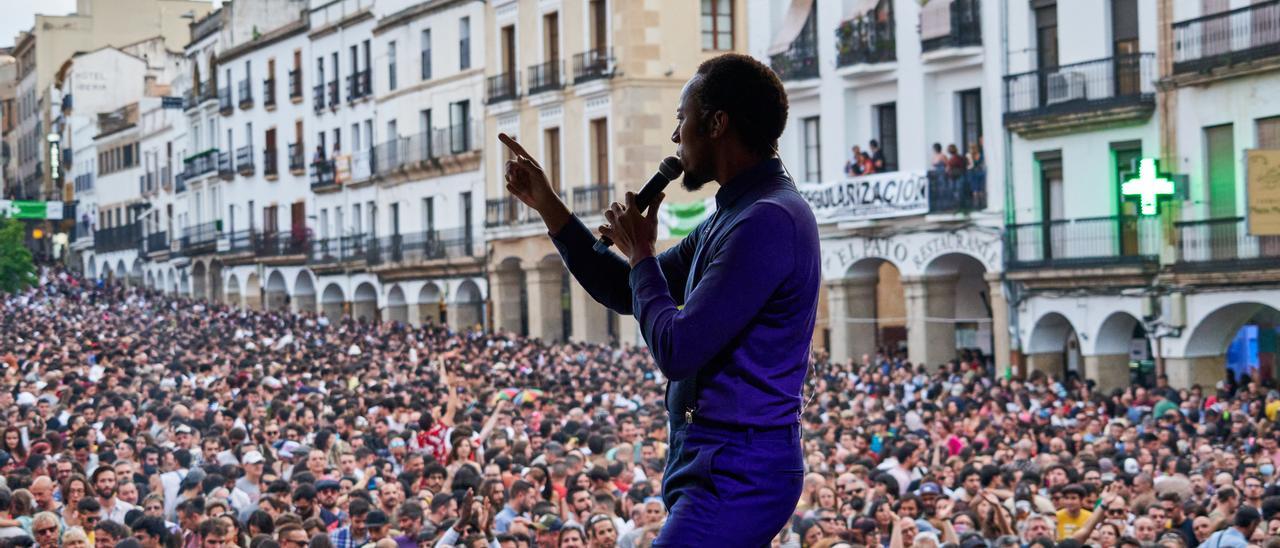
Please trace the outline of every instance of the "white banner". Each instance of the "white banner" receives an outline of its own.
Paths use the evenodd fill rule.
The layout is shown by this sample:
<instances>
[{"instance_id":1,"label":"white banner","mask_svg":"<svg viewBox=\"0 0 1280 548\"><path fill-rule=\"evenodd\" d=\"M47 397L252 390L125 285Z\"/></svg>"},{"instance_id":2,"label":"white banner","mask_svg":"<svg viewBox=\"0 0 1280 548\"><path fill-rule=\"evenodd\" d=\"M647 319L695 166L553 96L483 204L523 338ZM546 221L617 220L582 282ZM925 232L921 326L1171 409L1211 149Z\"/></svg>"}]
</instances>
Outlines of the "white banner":
<instances>
[{"instance_id":1,"label":"white banner","mask_svg":"<svg viewBox=\"0 0 1280 548\"><path fill-rule=\"evenodd\" d=\"M809 203L819 223L829 223L927 214L929 210L929 184L926 172L893 172L869 175L828 183L797 183L797 188Z\"/></svg>"}]
</instances>

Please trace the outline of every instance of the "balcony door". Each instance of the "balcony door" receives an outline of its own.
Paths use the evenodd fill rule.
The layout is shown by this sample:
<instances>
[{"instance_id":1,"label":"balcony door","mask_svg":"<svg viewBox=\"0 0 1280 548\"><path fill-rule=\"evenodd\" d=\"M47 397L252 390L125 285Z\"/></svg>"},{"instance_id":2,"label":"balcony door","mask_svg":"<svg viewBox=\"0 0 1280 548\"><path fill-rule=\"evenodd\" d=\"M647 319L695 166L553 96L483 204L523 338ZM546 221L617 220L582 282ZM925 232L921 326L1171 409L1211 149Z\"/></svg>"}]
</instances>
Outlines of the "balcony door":
<instances>
[{"instance_id":1,"label":"balcony door","mask_svg":"<svg viewBox=\"0 0 1280 548\"><path fill-rule=\"evenodd\" d=\"M1137 0L1112 0L1111 8L1114 79L1115 94L1119 97L1136 95L1140 93L1140 59L1138 45L1138 13Z\"/></svg>"},{"instance_id":2,"label":"balcony door","mask_svg":"<svg viewBox=\"0 0 1280 548\"><path fill-rule=\"evenodd\" d=\"M1033 2L1036 31L1036 57L1038 73L1039 106L1046 106L1048 97L1048 75L1055 71L1059 64L1058 35L1058 21L1055 1L1038 0Z\"/></svg>"},{"instance_id":3,"label":"balcony door","mask_svg":"<svg viewBox=\"0 0 1280 548\"><path fill-rule=\"evenodd\" d=\"M1121 256L1136 256L1140 254L1139 235L1138 229L1139 221L1137 204L1134 200L1129 200L1119 196L1118 221L1120 229L1119 248ZM1137 162L1141 157L1141 142L1133 143L1113 144L1112 153L1117 180L1115 187L1117 192L1125 180L1136 176Z\"/></svg>"},{"instance_id":4,"label":"balcony door","mask_svg":"<svg viewBox=\"0 0 1280 548\"><path fill-rule=\"evenodd\" d=\"M1066 242L1063 221L1065 219L1063 165L1060 153L1056 152L1038 157L1040 173L1042 259L1048 260L1065 254L1064 246Z\"/></svg>"},{"instance_id":5,"label":"balcony door","mask_svg":"<svg viewBox=\"0 0 1280 548\"><path fill-rule=\"evenodd\" d=\"M273 205L268 207L263 207L263 229L266 234L273 235L278 232L278 211L277 206Z\"/></svg>"},{"instance_id":6,"label":"balcony door","mask_svg":"<svg viewBox=\"0 0 1280 548\"><path fill-rule=\"evenodd\" d=\"M1230 259L1236 257L1237 235L1237 223L1228 221L1237 217L1236 190L1236 162L1232 123L1204 128L1208 188L1209 218L1218 222L1210 223L1209 241L1212 257L1217 260Z\"/></svg>"}]
</instances>

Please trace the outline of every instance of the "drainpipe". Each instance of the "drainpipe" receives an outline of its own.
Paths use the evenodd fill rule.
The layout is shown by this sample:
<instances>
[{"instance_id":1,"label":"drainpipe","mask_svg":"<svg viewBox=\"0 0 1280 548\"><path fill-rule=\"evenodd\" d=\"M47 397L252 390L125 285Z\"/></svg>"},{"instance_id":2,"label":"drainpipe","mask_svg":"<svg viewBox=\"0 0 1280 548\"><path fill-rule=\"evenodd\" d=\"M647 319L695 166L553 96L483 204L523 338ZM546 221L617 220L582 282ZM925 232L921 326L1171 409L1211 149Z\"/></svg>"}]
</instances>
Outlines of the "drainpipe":
<instances>
[{"instance_id":1,"label":"drainpipe","mask_svg":"<svg viewBox=\"0 0 1280 548\"><path fill-rule=\"evenodd\" d=\"M1008 312L1007 317L1009 334L1010 360L1009 368L1011 372L1015 367L1019 377L1025 376L1018 325L1018 303L1023 299L1012 283L1008 280L1006 268L1001 268L1000 276ZM1009 131L1001 131L1003 139L1004 161L1004 220L1003 235L1007 237L1007 227L1015 222L1012 148L1012 137ZM1001 75L999 93L1001 106L1000 113L1006 108L1002 76L1009 73L1008 14L1008 0L1000 0L999 9L999 22ZM1007 265L1009 249L1005 249L1003 254ZM1005 240L1002 236L1002 245Z\"/></svg>"}]
</instances>

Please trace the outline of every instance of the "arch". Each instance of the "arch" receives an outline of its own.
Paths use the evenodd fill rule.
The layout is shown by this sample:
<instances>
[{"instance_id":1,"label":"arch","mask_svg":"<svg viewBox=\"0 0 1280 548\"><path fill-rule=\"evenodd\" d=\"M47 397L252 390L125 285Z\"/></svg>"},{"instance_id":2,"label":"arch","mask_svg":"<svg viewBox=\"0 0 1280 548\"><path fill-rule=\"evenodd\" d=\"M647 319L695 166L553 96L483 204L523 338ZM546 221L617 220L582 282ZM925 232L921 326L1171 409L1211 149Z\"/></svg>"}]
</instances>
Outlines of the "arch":
<instances>
[{"instance_id":1,"label":"arch","mask_svg":"<svg viewBox=\"0 0 1280 548\"><path fill-rule=\"evenodd\" d=\"M99 270L101 279L108 280L115 278L115 274L113 269L111 266L109 261L104 260L101 267L100 272Z\"/></svg>"},{"instance_id":2,"label":"arch","mask_svg":"<svg viewBox=\"0 0 1280 548\"><path fill-rule=\"evenodd\" d=\"M1233 338L1251 319L1260 314L1275 313L1275 309L1262 303L1248 302L1240 302L1223 306L1206 315L1193 329L1184 350L1184 355L1189 358L1219 356L1225 354Z\"/></svg>"},{"instance_id":3,"label":"arch","mask_svg":"<svg viewBox=\"0 0 1280 548\"><path fill-rule=\"evenodd\" d=\"M225 301L227 305L238 307L242 306L241 292L238 277L233 273L228 276L224 293Z\"/></svg>"},{"instance_id":4,"label":"arch","mask_svg":"<svg viewBox=\"0 0 1280 548\"><path fill-rule=\"evenodd\" d=\"M1114 312L1105 319L1100 326L1094 338L1094 355L1110 355L1129 354L1131 350L1135 332L1144 330L1139 319L1126 312Z\"/></svg>"},{"instance_id":5,"label":"arch","mask_svg":"<svg viewBox=\"0 0 1280 548\"><path fill-rule=\"evenodd\" d=\"M191 297L198 300L207 298L206 289L206 278L207 270L204 262L195 262L192 266L190 273L191 291Z\"/></svg>"},{"instance_id":6,"label":"arch","mask_svg":"<svg viewBox=\"0 0 1280 548\"><path fill-rule=\"evenodd\" d=\"M191 290L190 275L184 270L180 275L177 287L179 294L185 297L191 298Z\"/></svg>"},{"instance_id":7,"label":"arch","mask_svg":"<svg viewBox=\"0 0 1280 548\"><path fill-rule=\"evenodd\" d=\"M116 280L127 285L129 284L130 279L128 271L127 272L123 258L117 261L115 269L115 276Z\"/></svg>"},{"instance_id":8,"label":"arch","mask_svg":"<svg viewBox=\"0 0 1280 548\"><path fill-rule=\"evenodd\" d=\"M129 273L130 285L137 286L143 285L144 279L143 263L141 258L135 258Z\"/></svg>"},{"instance_id":9,"label":"arch","mask_svg":"<svg viewBox=\"0 0 1280 548\"><path fill-rule=\"evenodd\" d=\"M417 304L418 308L418 319L421 324L438 324L444 321L445 316L445 312L442 306L442 294L439 286L432 282L428 282L423 285L418 294Z\"/></svg>"},{"instance_id":10,"label":"arch","mask_svg":"<svg viewBox=\"0 0 1280 548\"><path fill-rule=\"evenodd\" d=\"M1030 370L1040 371L1054 378L1060 378L1072 371L1080 372L1082 363L1082 359L1077 331L1071 321L1065 316L1056 312L1049 312L1037 320L1028 339L1026 352Z\"/></svg>"},{"instance_id":11,"label":"arch","mask_svg":"<svg viewBox=\"0 0 1280 548\"><path fill-rule=\"evenodd\" d=\"M923 277L916 280L917 295L922 296L926 321L911 321L909 332L913 349L924 348L925 362L933 364L942 363L958 357L970 357L980 354L986 364L991 362L996 351L992 304L990 300L991 291L986 279L987 267L980 259L966 252L947 252L931 260L925 267Z\"/></svg>"},{"instance_id":12,"label":"arch","mask_svg":"<svg viewBox=\"0 0 1280 548\"><path fill-rule=\"evenodd\" d=\"M313 276L309 271L304 269L299 271L294 282L294 287L292 300L295 312L304 312L311 313L316 311L316 290Z\"/></svg>"},{"instance_id":13,"label":"arch","mask_svg":"<svg viewBox=\"0 0 1280 548\"><path fill-rule=\"evenodd\" d=\"M387 294L387 303L386 312L388 321L404 323L408 323L408 307L403 290L399 284L394 284L389 290Z\"/></svg>"},{"instance_id":14,"label":"arch","mask_svg":"<svg viewBox=\"0 0 1280 548\"><path fill-rule=\"evenodd\" d=\"M371 283L367 282L363 282L357 286L352 299L353 304L352 308L354 317L358 320L376 321L379 319L378 312L377 291Z\"/></svg>"},{"instance_id":15,"label":"arch","mask_svg":"<svg viewBox=\"0 0 1280 548\"><path fill-rule=\"evenodd\" d=\"M266 305L267 310L283 310L287 309L288 303L288 288L283 274L278 270L274 270L268 275L267 282L265 289Z\"/></svg>"},{"instance_id":16,"label":"arch","mask_svg":"<svg viewBox=\"0 0 1280 548\"><path fill-rule=\"evenodd\" d=\"M331 283L327 285L322 294L321 301L321 312L332 321L336 321L342 318L344 311L345 299L345 295L341 287L336 283Z\"/></svg>"},{"instance_id":17,"label":"arch","mask_svg":"<svg viewBox=\"0 0 1280 548\"><path fill-rule=\"evenodd\" d=\"M903 288L901 271L895 262L879 257L867 257L849 264L843 278L835 281L828 287L828 304L832 335L831 349L834 359L860 359L862 355L875 356L881 349L891 354L905 349L907 341L906 302Z\"/></svg>"},{"instance_id":18,"label":"arch","mask_svg":"<svg viewBox=\"0 0 1280 548\"><path fill-rule=\"evenodd\" d=\"M262 302L261 291L261 282L256 272L250 272L246 278L245 287L242 298L244 303L243 307L255 310L260 310Z\"/></svg>"},{"instance_id":19,"label":"arch","mask_svg":"<svg viewBox=\"0 0 1280 548\"><path fill-rule=\"evenodd\" d=\"M91 280L96 280L98 270L95 261L91 258L87 261L88 263L87 278Z\"/></svg>"},{"instance_id":20,"label":"arch","mask_svg":"<svg viewBox=\"0 0 1280 548\"><path fill-rule=\"evenodd\" d=\"M171 268L167 275L166 285L165 292L171 294L176 293L178 288L177 285L177 278L175 269Z\"/></svg>"},{"instance_id":21,"label":"arch","mask_svg":"<svg viewBox=\"0 0 1280 548\"><path fill-rule=\"evenodd\" d=\"M464 280L459 286L452 306L453 310L449 315L453 321L450 325L456 331L468 331L484 323L484 299L481 290L474 280ZM565 333L566 338L571 334Z\"/></svg>"},{"instance_id":22,"label":"arch","mask_svg":"<svg viewBox=\"0 0 1280 548\"><path fill-rule=\"evenodd\" d=\"M214 259L209 263L208 280L207 285L209 292L208 301L212 303L219 303L223 302L223 264L219 259Z\"/></svg>"},{"instance_id":23,"label":"arch","mask_svg":"<svg viewBox=\"0 0 1280 548\"><path fill-rule=\"evenodd\" d=\"M148 271L145 275L145 284L148 289L156 289L156 283L155 276L154 272Z\"/></svg>"}]
</instances>

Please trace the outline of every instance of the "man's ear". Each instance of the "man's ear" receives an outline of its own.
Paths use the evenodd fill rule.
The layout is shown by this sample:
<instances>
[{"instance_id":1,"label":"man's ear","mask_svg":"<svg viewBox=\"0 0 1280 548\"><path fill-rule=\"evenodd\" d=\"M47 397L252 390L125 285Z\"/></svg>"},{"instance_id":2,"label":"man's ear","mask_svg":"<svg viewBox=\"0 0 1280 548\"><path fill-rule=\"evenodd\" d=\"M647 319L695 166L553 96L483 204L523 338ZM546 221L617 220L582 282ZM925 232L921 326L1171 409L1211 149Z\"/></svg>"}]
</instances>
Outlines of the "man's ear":
<instances>
[{"instance_id":1,"label":"man's ear","mask_svg":"<svg viewBox=\"0 0 1280 548\"><path fill-rule=\"evenodd\" d=\"M729 122L727 112L720 110L712 113L709 122L709 136L713 138L718 138L722 137L727 133Z\"/></svg>"}]
</instances>

